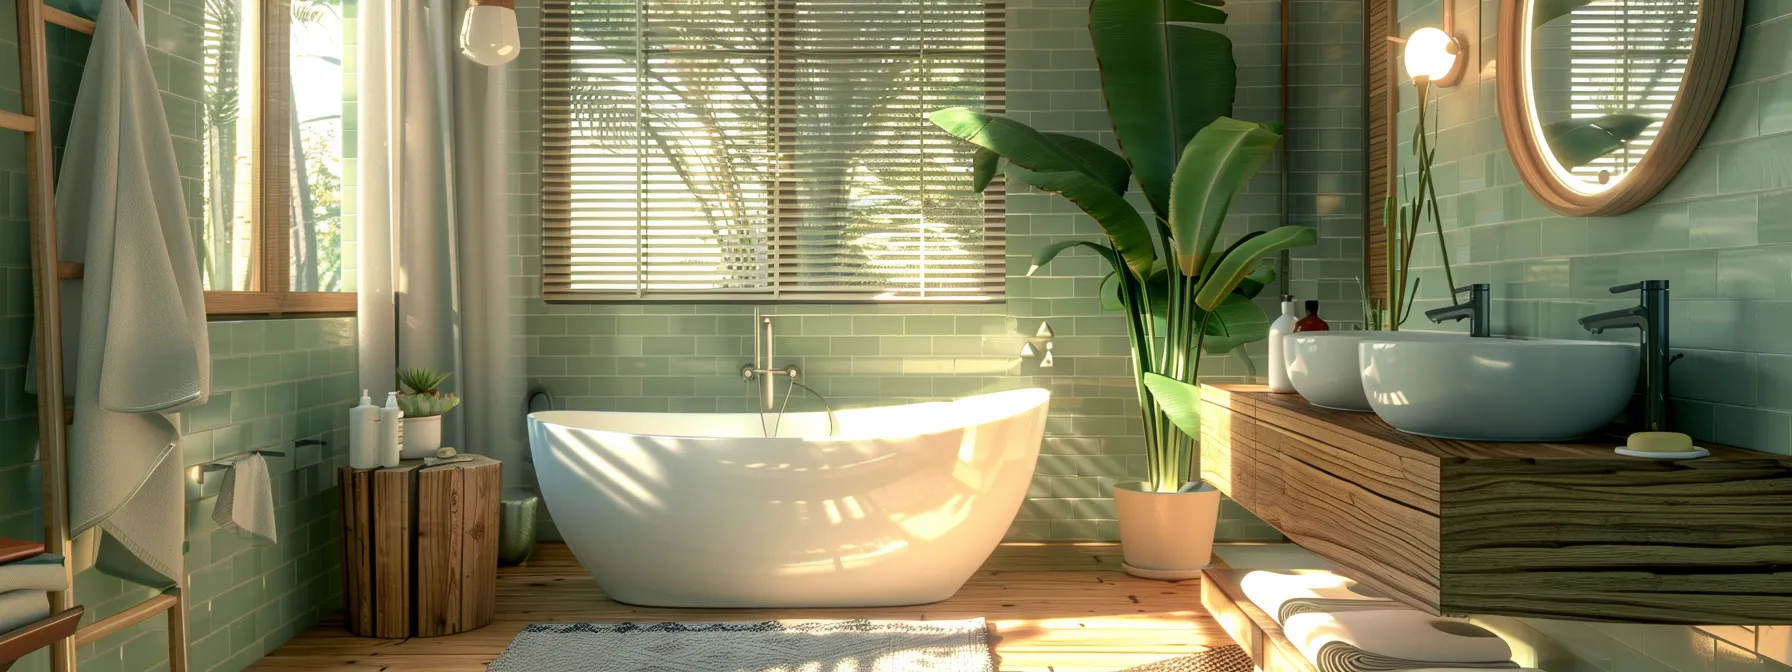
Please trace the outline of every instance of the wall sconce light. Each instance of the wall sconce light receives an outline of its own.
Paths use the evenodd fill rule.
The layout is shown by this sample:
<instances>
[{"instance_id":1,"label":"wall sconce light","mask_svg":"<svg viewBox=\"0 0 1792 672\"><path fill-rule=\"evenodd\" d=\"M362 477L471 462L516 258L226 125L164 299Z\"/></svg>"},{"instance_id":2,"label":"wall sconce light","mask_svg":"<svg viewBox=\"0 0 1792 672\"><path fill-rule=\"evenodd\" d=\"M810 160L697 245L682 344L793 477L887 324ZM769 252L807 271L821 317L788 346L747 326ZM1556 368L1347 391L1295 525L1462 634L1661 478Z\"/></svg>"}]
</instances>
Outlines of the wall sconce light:
<instances>
[{"instance_id":1,"label":"wall sconce light","mask_svg":"<svg viewBox=\"0 0 1792 672\"><path fill-rule=\"evenodd\" d=\"M486 66L503 65L513 60L519 55L521 47L518 26L513 0L468 0L468 6L464 16L460 39L461 52L469 59Z\"/></svg>"},{"instance_id":2,"label":"wall sconce light","mask_svg":"<svg viewBox=\"0 0 1792 672\"><path fill-rule=\"evenodd\" d=\"M1420 28L1404 40L1403 61L1409 75L1416 84L1428 83L1443 87L1451 87L1459 83L1469 58L1468 42L1456 35L1454 28L1454 1L1446 0L1443 4L1444 24L1442 29L1431 27Z\"/></svg>"}]
</instances>

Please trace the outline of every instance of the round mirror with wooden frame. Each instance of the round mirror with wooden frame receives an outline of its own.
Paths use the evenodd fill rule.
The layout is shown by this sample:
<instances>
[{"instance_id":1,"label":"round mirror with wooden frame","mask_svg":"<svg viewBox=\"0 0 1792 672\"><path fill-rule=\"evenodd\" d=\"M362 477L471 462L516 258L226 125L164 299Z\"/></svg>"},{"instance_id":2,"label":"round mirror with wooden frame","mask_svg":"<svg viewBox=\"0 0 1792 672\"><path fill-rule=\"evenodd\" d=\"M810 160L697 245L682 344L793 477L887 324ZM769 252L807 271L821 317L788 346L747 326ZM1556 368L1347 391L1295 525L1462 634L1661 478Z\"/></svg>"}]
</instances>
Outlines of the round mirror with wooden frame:
<instances>
[{"instance_id":1,"label":"round mirror with wooden frame","mask_svg":"<svg viewBox=\"0 0 1792 672\"><path fill-rule=\"evenodd\" d=\"M1725 91L1741 34L1744 3L1737 0L1504 0L1500 15L1498 97L1503 132L1517 171L1532 194L1551 210L1570 216L1606 216L1624 213L1649 201L1672 180L1697 147Z\"/></svg>"}]
</instances>

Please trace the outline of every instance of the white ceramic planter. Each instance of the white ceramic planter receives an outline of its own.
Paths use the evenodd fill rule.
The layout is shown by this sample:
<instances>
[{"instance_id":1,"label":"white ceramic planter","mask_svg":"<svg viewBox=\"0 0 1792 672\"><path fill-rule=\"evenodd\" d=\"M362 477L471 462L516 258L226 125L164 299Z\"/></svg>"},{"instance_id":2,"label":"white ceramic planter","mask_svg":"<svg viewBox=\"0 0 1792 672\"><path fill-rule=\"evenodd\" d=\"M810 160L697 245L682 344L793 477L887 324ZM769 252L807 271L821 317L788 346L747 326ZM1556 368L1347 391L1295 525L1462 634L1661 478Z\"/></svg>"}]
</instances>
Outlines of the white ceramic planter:
<instances>
[{"instance_id":1,"label":"white ceramic planter","mask_svg":"<svg viewBox=\"0 0 1792 672\"><path fill-rule=\"evenodd\" d=\"M1115 484L1114 495L1124 558L1123 569L1129 574L1143 578L1166 580L1180 580L1200 577L1200 570L1210 564L1221 493L1213 486L1203 483L1185 492L1161 493L1148 491L1143 482Z\"/></svg>"},{"instance_id":2,"label":"white ceramic planter","mask_svg":"<svg viewBox=\"0 0 1792 672\"><path fill-rule=\"evenodd\" d=\"M441 446L441 416L409 418L403 418L404 430L402 449L400 455L401 459L410 460L434 457Z\"/></svg>"}]
</instances>

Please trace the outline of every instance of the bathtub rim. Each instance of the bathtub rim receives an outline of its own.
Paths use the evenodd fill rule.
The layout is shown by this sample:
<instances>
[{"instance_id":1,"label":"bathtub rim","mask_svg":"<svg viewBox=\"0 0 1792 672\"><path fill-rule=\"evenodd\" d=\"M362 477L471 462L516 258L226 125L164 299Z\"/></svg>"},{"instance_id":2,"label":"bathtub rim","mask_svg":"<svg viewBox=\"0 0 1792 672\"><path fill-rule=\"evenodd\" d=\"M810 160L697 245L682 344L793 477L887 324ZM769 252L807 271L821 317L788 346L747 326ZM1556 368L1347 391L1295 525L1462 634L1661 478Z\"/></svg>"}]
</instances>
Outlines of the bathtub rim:
<instances>
[{"instance_id":1,"label":"bathtub rim","mask_svg":"<svg viewBox=\"0 0 1792 672\"><path fill-rule=\"evenodd\" d=\"M997 397L1031 397L1032 401L1020 403L1003 413L981 416L954 425L929 427L925 431L874 435L769 437L757 436L711 436L654 432L631 432L593 427L552 420L556 416L592 417L656 415L665 416L724 415L755 416L752 412L730 413L695 413L576 410L536 411L526 416L531 433L538 426L561 427L577 431L616 436L625 436L686 441L723 441L736 442L744 440L791 443L849 442L871 440L905 440L963 430L1006 420L1036 412L1050 404L1051 391L1042 387L1029 387L974 395L946 401L929 401L841 410L836 412L894 411L906 408L964 404L978 400L992 401ZM822 410L788 415L823 415Z\"/></svg>"}]
</instances>

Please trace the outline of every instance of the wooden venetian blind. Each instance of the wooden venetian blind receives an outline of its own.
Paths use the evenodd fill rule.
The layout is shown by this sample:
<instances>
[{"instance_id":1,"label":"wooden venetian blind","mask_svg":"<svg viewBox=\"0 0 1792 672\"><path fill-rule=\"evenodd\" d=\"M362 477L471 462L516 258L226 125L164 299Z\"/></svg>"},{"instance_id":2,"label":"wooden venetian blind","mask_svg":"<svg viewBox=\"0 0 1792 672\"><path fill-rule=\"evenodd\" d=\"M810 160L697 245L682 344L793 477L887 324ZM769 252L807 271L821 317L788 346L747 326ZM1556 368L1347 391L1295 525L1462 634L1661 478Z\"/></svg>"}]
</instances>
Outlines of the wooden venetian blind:
<instances>
[{"instance_id":1,"label":"wooden venetian blind","mask_svg":"<svg viewBox=\"0 0 1792 672\"><path fill-rule=\"evenodd\" d=\"M1366 111L1367 153L1367 193L1365 219L1364 291L1371 300L1387 299L1387 237L1383 219L1383 204L1391 182L1398 176L1398 142L1394 130L1399 104L1399 45L1386 39L1397 34L1398 27L1394 14L1394 0L1367 0L1365 7L1366 84L1368 91Z\"/></svg>"},{"instance_id":2,"label":"wooden venetian blind","mask_svg":"<svg viewBox=\"0 0 1792 672\"><path fill-rule=\"evenodd\" d=\"M545 0L542 19L543 295L550 301L665 300L702 301L999 300L1005 286L1003 192L997 185L982 197L971 192L971 147L931 125L925 114L947 106L1003 110L1005 31L1003 0Z\"/></svg>"}]
</instances>

